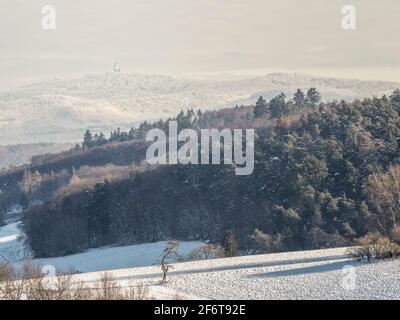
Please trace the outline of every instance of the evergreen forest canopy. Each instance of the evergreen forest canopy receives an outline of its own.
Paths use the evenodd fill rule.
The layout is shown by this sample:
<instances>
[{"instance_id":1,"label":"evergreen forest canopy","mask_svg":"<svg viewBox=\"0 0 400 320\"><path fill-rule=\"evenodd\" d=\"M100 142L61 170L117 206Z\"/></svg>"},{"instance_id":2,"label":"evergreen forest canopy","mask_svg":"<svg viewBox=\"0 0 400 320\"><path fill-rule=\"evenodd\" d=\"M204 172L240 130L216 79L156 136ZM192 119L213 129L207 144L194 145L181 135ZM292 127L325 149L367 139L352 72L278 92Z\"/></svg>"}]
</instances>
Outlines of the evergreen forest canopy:
<instances>
[{"instance_id":1,"label":"evergreen forest canopy","mask_svg":"<svg viewBox=\"0 0 400 320\"><path fill-rule=\"evenodd\" d=\"M400 212L398 200L400 196L400 89L388 96L369 98L352 102L322 102L317 90L313 87L305 94L299 89L291 100L282 94L267 102L261 97L254 106L243 106L212 112L192 111L182 112L175 118L180 128L254 128L256 132L254 173L249 176L235 176L233 165L173 165L150 167L140 164L143 159L142 141L147 131L152 128L166 129L169 120L143 124L138 128L127 131L115 130L108 139L102 134L85 133L83 144L72 151L77 171L81 162L90 166L88 155L94 152L99 156L126 146L141 156L123 163L124 153L119 153L119 158L108 157L108 165L126 166L133 161L141 170L128 168L130 173L114 179L113 175L80 189L73 189L70 179L78 179L72 170L66 166L65 180L73 190L66 192L47 192L45 203L35 206L29 205L37 190L42 190L40 185L20 192L28 207L23 216L23 230L27 236L27 241L37 258L70 254L106 245L148 242L170 239L187 240L200 240L221 243L228 229L235 236L242 251L253 250L255 230L269 239L270 247L266 251L300 250L351 245L355 239L371 231L388 234L397 228ZM43 175L61 161L58 156L57 161L51 158L38 160L41 169L24 168L25 174L17 173L22 180L26 173ZM16 177L16 172L2 174L1 179ZM61 163L69 163L65 154ZM99 170L94 164L92 170Z\"/></svg>"}]
</instances>

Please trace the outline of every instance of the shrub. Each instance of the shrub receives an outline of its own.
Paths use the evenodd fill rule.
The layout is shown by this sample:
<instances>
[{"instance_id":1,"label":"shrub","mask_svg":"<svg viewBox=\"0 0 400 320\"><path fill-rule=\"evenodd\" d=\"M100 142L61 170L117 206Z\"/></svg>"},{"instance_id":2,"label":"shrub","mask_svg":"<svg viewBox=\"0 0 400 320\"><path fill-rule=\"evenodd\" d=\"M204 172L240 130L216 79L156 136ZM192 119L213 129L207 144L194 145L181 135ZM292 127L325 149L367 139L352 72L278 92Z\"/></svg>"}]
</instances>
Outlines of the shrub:
<instances>
[{"instance_id":1,"label":"shrub","mask_svg":"<svg viewBox=\"0 0 400 320\"><path fill-rule=\"evenodd\" d=\"M272 236L256 228L253 233L249 236L250 246L251 251L256 254L261 253L269 253L282 251L283 247L283 238L281 234L279 234Z\"/></svg>"},{"instance_id":2,"label":"shrub","mask_svg":"<svg viewBox=\"0 0 400 320\"><path fill-rule=\"evenodd\" d=\"M392 239L375 232L376 233L369 233L363 237L359 238L357 242L359 246L355 248L351 248L347 251L347 255L351 258L360 261L366 259L370 262L371 258L379 259L383 259L396 258L400 257L400 248L399 244Z\"/></svg>"},{"instance_id":3,"label":"shrub","mask_svg":"<svg viewBox=\"0 0 400 320\"><path fill-rule=\"evenodd\" d=\"M199 247L192 250L186 258L185 260L191 261L216 259L225 257L224 249L219 245L211 244L204 244Z\"/></svg>"},{"instance_id":4,"label":"shrub","mask_svg":"<svg viewBox=\"0 0 400 320\"><path fill-rule=\"evenodd\" d=\"M225 234L225 235L222 241L221 246L223 247L225 255L228 257L234 257L239 255L239 249L235 234L230 230L228 230Z\"/></svg>"},{"instance_id":5,"label":"shrub","mask_svg":"<svg viewBox=\"0 0 400 320\"><path fill-rule=\"evenodd\" d=\"M129 282L127 287L120 286L112 275L108 273L104 273L97 284L91 286L82 282L75 282L71 273L60 273L53 277L47 278L41 271L40 265L34 265L28 261L24 263L21 269L14 268L8 264L0 264L0 300L144 300L149 299L149 287L142 284L136 285Z\"/></svg>"},{"instance_id":6,"label":"shrub","mask_svg":"<svg viewBox=\"0 0 400 320\"><path fill-rule=\"evenodd\" d=\"M399 245L400 245L400 227L395 228L392 232L391 237L393 242Z\"/></svg>"}]
</instances>

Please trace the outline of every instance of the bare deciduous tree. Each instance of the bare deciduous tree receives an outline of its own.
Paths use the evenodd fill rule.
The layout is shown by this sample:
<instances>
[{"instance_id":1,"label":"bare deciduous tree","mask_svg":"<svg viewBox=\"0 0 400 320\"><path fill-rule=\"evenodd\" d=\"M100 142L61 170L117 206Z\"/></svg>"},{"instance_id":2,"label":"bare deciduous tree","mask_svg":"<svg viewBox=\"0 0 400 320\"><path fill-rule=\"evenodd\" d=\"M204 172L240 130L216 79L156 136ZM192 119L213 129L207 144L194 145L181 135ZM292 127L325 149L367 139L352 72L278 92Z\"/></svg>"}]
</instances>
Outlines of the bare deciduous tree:
<instances>
[{"instance_id":1,"label":"bare deciduous tree","mask_svg":"<svg viewBox=\"0 0 400 320\"><path fill-rule=\"evenodd\" d=\"M164 285L167 281L167 274L171 266L167 264L167 260L173 257L179 257L179 252L178 252L180 244L180 242L176 240L171 240L170 242L169 240L164 250L163 256L161 260L161 268L163 272L162 284L163 283Z\"/></svg>"},{"instance_id":2,"label":"bare deciduous tree","mask_svg":"<svg viewBox=\"0 0 400 320\"><path fill-rule=\"evenodd\" d=\"M219 245L207 243L196 248L191 251L187 258L187 260L192 261L201 260L205 260L223 258L225 257L224 249Z\"/></svg>"},{"instance_id":3,"label":"bare deciduous tree","mask_svg":"<svg viewBox=\"0 0 400 320\"><path fill-rule=\"evenodd\" d=\"M400 215L400 165L394 165L389 167L388 171L386 173L382 172L378 172L369 177L367 191L367 195L371 203L381 212L380 223L386 232L391 232L390 228L397 229L397 221Z\"/></svg>"},{"instance_id":4,"label":"bare deciduous tree","mask_svg":"<svg viewBox=\"0 0 400 320\"><path fill-rule=\"evenodd\" d=\"M69 273L59 273L51 278L51 286L48 281L44 281L45 277L39 265L35 265L28 261L26 261L21 269L15 268L10 264L0 264L0 300L144 300L149 299L149 287L140 283L129 282L123 286L118 283L111 273L103 273L99 279L95 284L87 283L73 279L73 275Z\"/></svg>"}]
</instances>

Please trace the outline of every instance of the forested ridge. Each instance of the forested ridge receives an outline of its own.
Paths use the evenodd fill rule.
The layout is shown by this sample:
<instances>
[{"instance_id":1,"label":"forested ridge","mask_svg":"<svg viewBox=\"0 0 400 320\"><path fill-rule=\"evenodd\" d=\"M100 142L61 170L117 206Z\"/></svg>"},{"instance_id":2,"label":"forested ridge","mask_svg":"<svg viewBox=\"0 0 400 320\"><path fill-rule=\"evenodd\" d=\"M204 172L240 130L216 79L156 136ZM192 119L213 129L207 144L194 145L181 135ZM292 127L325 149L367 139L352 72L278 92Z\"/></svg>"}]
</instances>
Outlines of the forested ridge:
<instances>
[{"instance_id":1,"label":"forested ridge","mask_svg":"<svg viewBox=\"0 0 400 320\"><path fill-rule=\"evenodd\" d=\"M267 103L261 96L254 107L238 107L216 112L182 112L177 117L179 128L256 128L255 172L249 176L236 176L232 165L171 165L131 170L117 179L107 178L72 192L56 193L42 205L32 207L24 213L23 229L36 256L44 257L68 254L105 245L144 242L170 239L189 240L196 239L220 243L228 229L234 233L242 250L251 249L251 237L256 229L267 235L271 243L270 251L299 250L347 245L372 230L386 235L396 228L400 214L397 193L400 188L400 145L400 90L395 91L390 97L368 98L361 101L321 103L318 92L312 88L306 95L299 90L291 100L281 94ZM103 135L86 132L81 152L131 140L140 141L148 129L155 127L165 128L169 120L144 125L127 133L117 129L107 140Z\"/></svg>"}]
</instances>

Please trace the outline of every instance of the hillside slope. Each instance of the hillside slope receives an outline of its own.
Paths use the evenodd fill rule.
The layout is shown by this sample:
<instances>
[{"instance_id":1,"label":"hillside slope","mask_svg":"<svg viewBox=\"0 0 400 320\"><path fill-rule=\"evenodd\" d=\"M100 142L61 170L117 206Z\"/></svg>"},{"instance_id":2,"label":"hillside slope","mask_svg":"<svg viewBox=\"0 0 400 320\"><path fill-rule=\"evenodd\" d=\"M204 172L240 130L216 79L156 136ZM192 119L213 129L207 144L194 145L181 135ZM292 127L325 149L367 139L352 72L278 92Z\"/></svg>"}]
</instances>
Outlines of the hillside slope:
<instances>
[{"instance_id":1,"label":"hillside slope","mask_svg":"<svg viewBox=\"0 0 400 320\"><path fill-rule=\"evenodd\" d=\"M348 260L345 254L346 248L281 253L199 261L173 264L168 284L164 286L160 284L161 268L155 264L159 261L165 242L138 245L97 249L74 255L56 258L33 260L41 265L51 265L60 270L74 269L85 273L74 275L74 282L96 283L105 271L111 273L120 285L125 287L143 284L150 286L150 296L154 299L172 299L178 296L183 299L357 299L400 299L400 260L377 261L370 263L357 263ZM26 253L21 242L18 238L18 223L0 227L0 254L12 260L16 266L21 264ZM181 244L181 253L186 254L200 244L196 242L187 242Z\"/></svg>"},{"instance_id":2,"label":"hillside slope","mask_svg":"<svg viewBox=\"0 0 400 320\"><path fill-rule=\"evenodd\" d=\"M208 113L194 115L189 112L178 117L180 127L192 128L213 127L214 119L227 128L231 123L256 128L255 153L253 175L237 177L234 166L181 165L161 166L146 166L139 163L97 167L78 167L67 159L72 169L61 166L59 173L43 172L42 168L36 167L39 172L20 172L24 177L21 185L16 174L4 174L0 181L9 185L3 194L16 198L25 196L25 203L50 200L40 206L34 206L23 215L24 229L36 257L51 257L80 252L89 248L122 243L132 244L175 239L184 241L199 240L220 243L228 229L233 232L241 248L246 249L252 246L247 239L258 229L272 237L267 246L271 251L316 249L349 245L369 232L391 233L398 214L384 209L388 206L380 200L381 190L375 188L376 182L389 179L394 175L393 184L398 185L400 146L397 142L400 131L399 107L395 100L396 94L389 99L385 97L353 102L322 103L317 108L306 104L296 107L285 101L280 103L282 111L288 109L289 115L271 124L273 115L254 118L251 108L234 108L224 114ZM98 151L104 156L103 147L94 147L76 152ZM34 188L33 192L21 194L20 185ZM162 129L166 124L156 123Z\"/></svg>"},{"instance_id":3,"label":"hillside slope","mask_svg":"<svg viewBox=\"0 0 400 320\"><path fill-rule=\"evenodd\" d=\"M58 153L72 148L72 145L67 143L54 144L52 143L43 143L39 144L22 144L16 145L0 146L0 168L12 166L17 166L25 164L30 162L32 157L34 156L52 153Z\"/></svg>"},{"instance_id":4,"label":"hillside slope","mask_svg":"<svg viewBox=\"0 0 400 320\"><path fill-rule=\"evenodd\" d=\"M107 133L118 126L125 128L144 120L156 120L177 114L180 110L189 108L216 109L237 104L251 104L261 95L268 99L282 92L291 96L298 88L307 89L312 86L316 86L325 99L352 99L388 93L400 87L398 83L387 82L350 80L316 77L300 74L273 74L241 80L223 81L206 81L175 78L164 76L133 74L113 74L107 73L90 75L71 80L56 80L24 87L0 94L0 140L2 144L9 144L43 142L71 142L80 140L83 130L90 129Z\"/></svg>"},{"instance_id":5,"label":"hillside slope","mask_svg":"<svg viewBox=\"0 0 400 320\"><path fill-rule=\"evenodd\" d=\"M155 299L173 298L177 295L184 299L198 298L203 299L318 299L326 300L331 299L400 299L400 260L375 262L367 264L349 261L345 255L345 248L336 249L294 252L251 256L174 264L170 275L169 282L166 286L160 285L161 273L159 266L155 266L120 270L114 270L112 274L122 286L136 286L140 284L150 285L150 296ZM75 281L97 282L102 273L90 273L75 276Z\"/></svg>"}]
</instances>

